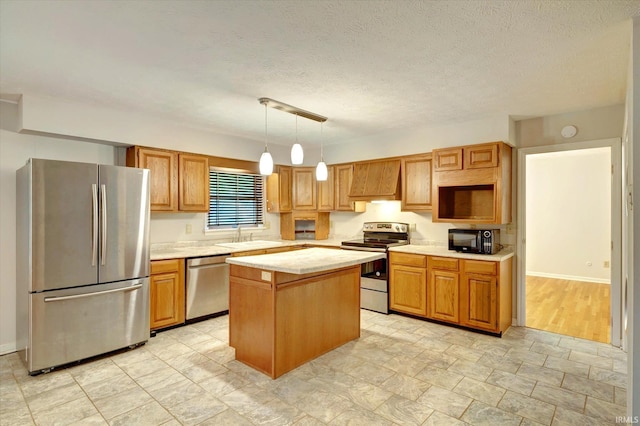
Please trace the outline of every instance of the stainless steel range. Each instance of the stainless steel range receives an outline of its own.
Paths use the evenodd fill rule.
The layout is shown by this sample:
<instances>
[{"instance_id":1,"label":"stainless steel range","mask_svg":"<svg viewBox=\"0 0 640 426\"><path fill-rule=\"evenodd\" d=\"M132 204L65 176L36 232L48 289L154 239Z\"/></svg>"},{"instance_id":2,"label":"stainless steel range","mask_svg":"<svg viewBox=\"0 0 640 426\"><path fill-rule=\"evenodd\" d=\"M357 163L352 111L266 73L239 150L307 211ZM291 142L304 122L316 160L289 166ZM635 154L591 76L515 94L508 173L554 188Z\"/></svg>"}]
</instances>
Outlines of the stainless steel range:
<instances>
[{"instance_id":1,"label":"stainless steel range","mask_svg":"<svg viewBox=\"0 0 640 426\"><path fill-rule=\"evenodd\" d=\"M388 253L390 247L409 244L409 227L408 223L386 222L365 222L363 226L363 239L344 241L340 244L342 249L382 252ZM362 264L361 279L361 308L387 314L389 305L388 294L388 254L386 258Z\"/></svg>"}]
</instances>

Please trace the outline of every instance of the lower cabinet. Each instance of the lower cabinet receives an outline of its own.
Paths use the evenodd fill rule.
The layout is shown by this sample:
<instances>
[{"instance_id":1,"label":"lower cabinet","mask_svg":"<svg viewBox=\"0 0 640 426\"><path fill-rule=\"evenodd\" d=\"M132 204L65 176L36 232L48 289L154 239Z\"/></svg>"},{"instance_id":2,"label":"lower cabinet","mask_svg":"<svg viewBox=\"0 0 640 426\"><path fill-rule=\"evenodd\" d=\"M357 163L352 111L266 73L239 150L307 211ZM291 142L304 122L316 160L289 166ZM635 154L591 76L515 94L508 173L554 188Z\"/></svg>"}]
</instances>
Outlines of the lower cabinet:
<instances>
[{"instance_id":1,"label":"lower cabinet","mask_svg":"<svg viewBox=\"0 0 640 426\"><path fill-rule=\"evenodd\" d=\"M498 261L473 260L448 257L391 252L389 268L390 273L389 288L391 310L498 334L507 330L512 322L512 258Z\"/></svg>"},{"instance_id":2,"label":"lower cabinet","mask_svg":"<svg viewBox=\"0 0 640 426\"><path fill-rule=\"evenodd\" d=\"M460 317L460 310L459 306L460 294L459 259L453 259L429 256L427 261L428 265L427 297L428 301L428 306L427 315L429 318L457 323Z\"/></svg>"},{"instance_id":3,"label":"lower cabinet","mask_svg":"<svg viewBox=\"0 0 640 426\"><path fill-rule=\"evenodd\" d=\"M401 312L423 316L427 315L427 279L426 256L413 254L400 253L390 252L389 277L389 287L390 309Z\"/></svg>"},{"instance_id":4,"label":"lower cabinet","mask_svg":"<svg viewBox=\"0 0 640 426\"><path fill-rule=\"evenodd\" d=\"M170 260L151 261L150 292L150 327L152 330L167 327L184 323L185 319L185 263L184 259L170 259Z\"/></svg>"}]
</instances>

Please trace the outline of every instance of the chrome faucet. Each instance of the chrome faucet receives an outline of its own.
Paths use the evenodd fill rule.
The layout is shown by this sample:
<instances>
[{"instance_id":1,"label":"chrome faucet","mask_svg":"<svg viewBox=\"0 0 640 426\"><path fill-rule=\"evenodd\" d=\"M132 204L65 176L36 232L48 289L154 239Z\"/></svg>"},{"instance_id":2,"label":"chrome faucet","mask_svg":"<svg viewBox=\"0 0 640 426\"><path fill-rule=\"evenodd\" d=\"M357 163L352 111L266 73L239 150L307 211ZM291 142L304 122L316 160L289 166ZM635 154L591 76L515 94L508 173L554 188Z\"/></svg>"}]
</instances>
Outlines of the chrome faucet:
<instances>
[{"instance_id":1,"label":"chrome faucet","mask_svg":"<svg viewBox=\"0 0 640 426\"><path fill-rule=\"evenodd\" d=\"M241 232L241 225L238 225L237 228L235 240L235 242L240 242L242 241Z\"/></svg>"}]
</instances>

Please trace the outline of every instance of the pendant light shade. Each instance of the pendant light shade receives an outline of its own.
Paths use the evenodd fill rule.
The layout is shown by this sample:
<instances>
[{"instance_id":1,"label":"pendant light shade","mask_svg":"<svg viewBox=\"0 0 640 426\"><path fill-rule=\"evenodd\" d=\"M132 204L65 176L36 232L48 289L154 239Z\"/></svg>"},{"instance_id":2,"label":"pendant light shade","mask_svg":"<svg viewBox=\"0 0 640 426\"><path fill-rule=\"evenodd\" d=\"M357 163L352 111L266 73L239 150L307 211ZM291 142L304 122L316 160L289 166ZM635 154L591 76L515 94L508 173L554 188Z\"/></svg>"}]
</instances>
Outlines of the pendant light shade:
<instances>
[{"instance_id":1,"label":"pendant light shade","mask_svg":"<svg viewBox=\"0 0 640 426\"><path fill-rule=\"evenodd\" d=\"M304 156L303 149L301 145L298 141L298 114L296 114L296 141L291 150L291 163L294 165L299 165L303 163Z\"/></svg>"},{"instance_id":2,"label":"pendant light shade","mask_svg":"<svg viewBox=\"0 0 640 426\"><path fill-rule=\"evenodd\" d=\"M316 180L319 181L326 181L328 177L328 173L327 166L325 162L321 160L317 165L316 170Z\"/></svg>"},{"instance_id":3,"label":"pendant light shade","mask_svg":"<svg viewBox=\"0 0 640 426\"><path fill-rule=\"evenodd\" d=\"M259 162L259 166L260 174L267 176L273 174L273 159L271 155L268 151L267 144L268 135L267 130L267 105L268 104L264 103L265 107L265 147L264 151L261 156Z\"/></svg>"},{"instance_id":4,"label":"pendant light shade","mask_svg":"<svg viewBox=\"0 0 640 426\"><path fill-rule=\"evenodd\" d=\"M265 149L260 158L259 165L260 174L267 176L273 174L273 160L271 154Z\"/></svg>"},{"instance_id":5,"label":"pendant light shade","mask_svg":"<svg viewBox=\"0 0 640 426\"><path fill-rule=\"evenodd\" d=\"M303 163L304 155L302 146L298 143L296 143L292 146L291 153L291 161L293 165L299 165Z\"/></svg>"}]
</instances>

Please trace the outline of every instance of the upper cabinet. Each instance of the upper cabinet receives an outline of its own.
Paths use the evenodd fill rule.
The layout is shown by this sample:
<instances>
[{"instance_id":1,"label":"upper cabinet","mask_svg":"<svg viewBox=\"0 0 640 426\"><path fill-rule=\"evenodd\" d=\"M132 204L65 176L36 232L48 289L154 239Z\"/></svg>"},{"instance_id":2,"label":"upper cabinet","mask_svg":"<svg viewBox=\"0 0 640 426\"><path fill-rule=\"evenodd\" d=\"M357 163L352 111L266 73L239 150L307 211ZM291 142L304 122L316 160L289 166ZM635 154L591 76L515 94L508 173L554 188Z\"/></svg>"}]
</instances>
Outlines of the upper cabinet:
<instances>
[{"instance_id":1,"label":"upper cabinet","mask_svg":"<svg viewBox=\"0 0 640 426\"><path fill-rule=\"evenodd\" d=\"M355 163L354 168L354 174L348 197L356 201L395 200L400 199L400 159L393 159L391 160L379 160Z\"/></svg>"},{"instance_id":2,"label":"upper cabinet","mask_svg":"<svg viewBox=\"0 0 640 426\"><path fill-rule=\"evenodd\" d=\"M176 152L158 150L140 147L131 147L127 149L127 166L148 169L150 170L150 207L151 211L178 211L178 156Z\"/></svg>"},{"instance_id":3,"label":"upper cabinet","mask_svg":"<svg viewBox=\"0 0 640 426\"><path fill-rule=\"evenodd\" d=\"M291 212L293 208L292 199L292 183L293 169L289 166L276 166L274 173L268 176L266 181L267 185L267 196L266 207L268 212L273 213L280 213Z\"/></svg>"},{"instance_id":4,"label":"upper cabinet","mask_svg":"<svg viewBox=\"0 0 640 426\"><path fill-rule=\"evenodd\" d=\"M353 171L354 167L352 163L342 164L334 166L335 192L335 200L334 209L337 211L341 211L364 212L366 209L366 203L363 201L354 201L349 199L349 193L353 178Z\"/></svg>"},{"instance_id":5,"label":"upper cabinet","mask_svg":"<svg viewBox=\"0 0 640 426\"><path fill-rule=\"evenodd\" d=\"M432 198L431 194L432 188L432 154L420 155L409 156L401 158L401 186L402 190L401 203L401 210L406 211L432 211Z\"/></svg>"},{"instance_id":6,"label":"upper cabinet","mask_svg":"<svg viewBox=\"0 0 640 426\"><path fill-rule=\"evenodd\" d=\"M293 191L293 210L302 210L313 211L317 210L317 185L314 167L297 167L293 169L293 183L292 187Z\"/></svg>"},{"instance_id":7,"label":"upper cabinet","mask_svg":"<svg viewBox=\"0 0 640 426\"><path fill-rule=\"evenodd\" d=\"M433 155L434 168L432 189L433 199L433 222L485 224L505 224L511 222L511 191L512 147L502 142L492 142L492 143L434 150Z\"/></svg>"},{"instance_id":8,"label":"upper cabinet","mask_svg":"<svg viewBox=\"0 0 640 426\"><path fill-rule=\"evenodd\" d=\"M178 194L180 211L199 212L208 212L210 195L209 188L209 171L208 158L205 156L182 153L178 153L179 169L178 173L179 189Z\"/></svg>"},{"instance_id":9,"label":"upper cabinet","mask_svg":"<svg viewBox=\"0 0 640 426\"><path fill-rule=\"evenodd\" d=\"M317 211L329 212L335 210L335 166L328 166L327 169L328 173L327 180L317 182Z\"/></svg>"},{"instance_id":10,"label":"upper cabinet","mask_svg":"<svg viewBox=\"0 0 640 426\"><path fill-rule=\"evenodd\" d=\"M136 146L127 148L126 165L130 167L146 168L150 170L150 211L175 212L179 211L200 212L207 212L209 208L209 175L208 158L203 156L164 150Z\"/></svg>"}]
</instances>

